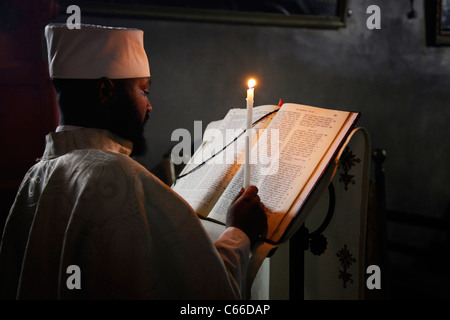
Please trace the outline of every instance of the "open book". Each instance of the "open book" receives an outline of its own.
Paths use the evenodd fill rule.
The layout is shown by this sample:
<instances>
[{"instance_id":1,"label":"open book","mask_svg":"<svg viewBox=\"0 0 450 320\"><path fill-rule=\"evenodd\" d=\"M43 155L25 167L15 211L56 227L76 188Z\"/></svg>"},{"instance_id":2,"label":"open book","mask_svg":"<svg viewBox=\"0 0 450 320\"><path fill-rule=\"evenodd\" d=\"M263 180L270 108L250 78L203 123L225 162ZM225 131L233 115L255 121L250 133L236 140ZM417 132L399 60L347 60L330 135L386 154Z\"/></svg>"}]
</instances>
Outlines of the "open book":
<instances>
[{"instance_id":1,"label":"open book","mask_svg":"<svg viewBox=\"0 0 450 320\"><path fill-rule=\"evenodd\" d=\"M268 229L266 240L275 243L280 241L291 223L303 219L301 209L334 158L359 117L359 113L327 109L289 103L285 103L281 107L273 105L260 106L253 109L254 126L251 130L251 175L250 184L258 187L261 200L265 206L268 222ZM226 218L227 209L243 185L245 145L246 109L231 109L223 120L211 123L205 130L202 143L181 172L180 177L171 188L187 201L199 215L224 223Z\"/></svg>"}]
</instances>

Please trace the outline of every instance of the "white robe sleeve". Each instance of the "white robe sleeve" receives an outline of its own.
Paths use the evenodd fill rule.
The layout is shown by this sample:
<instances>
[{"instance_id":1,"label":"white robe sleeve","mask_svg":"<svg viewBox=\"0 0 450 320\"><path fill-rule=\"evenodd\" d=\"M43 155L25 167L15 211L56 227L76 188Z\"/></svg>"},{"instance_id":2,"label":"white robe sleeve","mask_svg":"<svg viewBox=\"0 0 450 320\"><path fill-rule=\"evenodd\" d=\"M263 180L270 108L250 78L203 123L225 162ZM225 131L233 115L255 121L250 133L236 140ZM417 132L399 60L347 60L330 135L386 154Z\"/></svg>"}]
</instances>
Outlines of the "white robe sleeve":
<instances>
[{"instance_id":1,"label":"white robe sleeve","mask_svg":"<svg viewBox=\"0 0 450 320\"><path fill-rule=\"evenodd\" d=\"M222 234L215 243L215 246L219 253L226 267L230 280L235 288L235 291L238 287L242 298L246 285L246 280L247 270L250 252L250 240L244 232L238 228L234 227L228 227Z\"/></svg>"},{"instance_id":2,"label":"white robe sleeve","mask_svg":"<svg viewBox=\"0 0 450 320\"><path fill-rule=\"evenodd\" d=\"M238 299L243 296L240 289L242 284L245 284L246 266L249 258L250 246L248 237L240 230L236 228L231 228L222 234L218 241L214 244L203 227L194 211L185 200L180 197L171 189L160 183L153 177L145 175L143 186L143 192L146 204L144 206L150 227L153 231L157 245L163 244L162 262L166 271L170 275L169 286L176 289L178 293L177 298L200 299Z\"/></svg>"}]
</instances>

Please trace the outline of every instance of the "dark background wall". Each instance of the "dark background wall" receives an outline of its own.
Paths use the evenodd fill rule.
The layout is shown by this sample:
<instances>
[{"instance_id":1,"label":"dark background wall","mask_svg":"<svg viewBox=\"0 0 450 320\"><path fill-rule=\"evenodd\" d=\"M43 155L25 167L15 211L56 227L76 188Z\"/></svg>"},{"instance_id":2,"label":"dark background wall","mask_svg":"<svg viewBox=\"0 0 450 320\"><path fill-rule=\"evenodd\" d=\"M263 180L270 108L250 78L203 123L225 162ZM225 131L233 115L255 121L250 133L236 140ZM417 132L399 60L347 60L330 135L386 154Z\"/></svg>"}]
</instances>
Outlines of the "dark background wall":
<instances>
[{"instance_id":1,"label":"dark background wall","mask_svg":"<svg viewBox=\"0 0 450 320\"><path fill-rule=\"evenodd\" d=\"M410 1L350 0L349 7L352 11L345 27L336 30L156 20L84 17L82 8L82 22L141 28L145 31L145 44L148 54L152 73L151 99L153 110L146 132L150 153L138 160L149 169L154 168L175 143L170 141L171 133L178 128L185 128L193 132L194 120L202 120L205 127L208 122L222 118L231 106L245 108L245 88L247 79L253 75L258 81L255 96L255 105L276 104L280 97L285 101L322 107L360 111L362 115L358 125L367 129L371 137L372 147L386 149L386 202L389 209L450 220L450 131L448 123L450 117L450 47L431 47L426 45L424 1L414 1L417 18L408 19L407 14L410 10ZM408 256L390 252L392 266L389 275L392 281L390 297L441 297L446 295L444 289L449 283L448 277L415 271L418 264L427 272L442 269L442 257L414 255ZM428 249L438 240L449 241L444 234L415 227L410 228L398 223L388 223L388 238ZM374 3L381 8L381 30L368 30L366 8ZM69 15L61 14L55 21L65 21Z\"/></svg>"}]
</instances>

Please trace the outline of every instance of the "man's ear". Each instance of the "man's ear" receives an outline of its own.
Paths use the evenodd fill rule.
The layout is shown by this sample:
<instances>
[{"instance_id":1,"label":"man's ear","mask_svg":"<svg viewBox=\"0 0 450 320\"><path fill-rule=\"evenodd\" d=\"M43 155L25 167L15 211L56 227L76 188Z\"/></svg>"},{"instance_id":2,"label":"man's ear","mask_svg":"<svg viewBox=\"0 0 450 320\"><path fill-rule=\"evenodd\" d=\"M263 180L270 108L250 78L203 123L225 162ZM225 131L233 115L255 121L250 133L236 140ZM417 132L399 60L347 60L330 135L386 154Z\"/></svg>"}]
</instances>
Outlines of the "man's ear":
<instances>
[{"instance_id":1,"label":"man's ear","mask_svg":"<svg viewBox=\"0 0 450 320\"><path fill-rule=\"evenodd\" d=\"M107 105L109 101L110 101L114 94L115 85L113 81L110 79L106 77L101 77L97 82L97 94L99 101L102 105Z\"/></svg>"}]
</instances>

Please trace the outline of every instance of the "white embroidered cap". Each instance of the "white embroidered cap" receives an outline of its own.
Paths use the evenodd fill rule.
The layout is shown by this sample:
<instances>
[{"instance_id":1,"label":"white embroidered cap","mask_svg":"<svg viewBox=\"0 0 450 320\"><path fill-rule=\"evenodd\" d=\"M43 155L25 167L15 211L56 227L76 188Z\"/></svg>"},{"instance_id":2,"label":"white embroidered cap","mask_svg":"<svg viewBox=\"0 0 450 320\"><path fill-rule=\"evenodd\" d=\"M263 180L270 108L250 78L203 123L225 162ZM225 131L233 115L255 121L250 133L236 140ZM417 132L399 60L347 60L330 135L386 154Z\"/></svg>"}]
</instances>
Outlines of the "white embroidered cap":
<instances>
[{"instance_id":1,"label":"white embroidered cap","mask_svg":"<svg viewBox=\"0 0 450 320\"><path fill-rule=\"evenodd\" d=\"M76 79L97 79L103 77L118 79L150 77L150 70L148 60L143 43L143 31L138 29L120 28L81 24L81 29L68 29L66 24L48 24L45 29L45 35L47 43L49 68L51 78Z\"/></svg>"}]
</instances>

